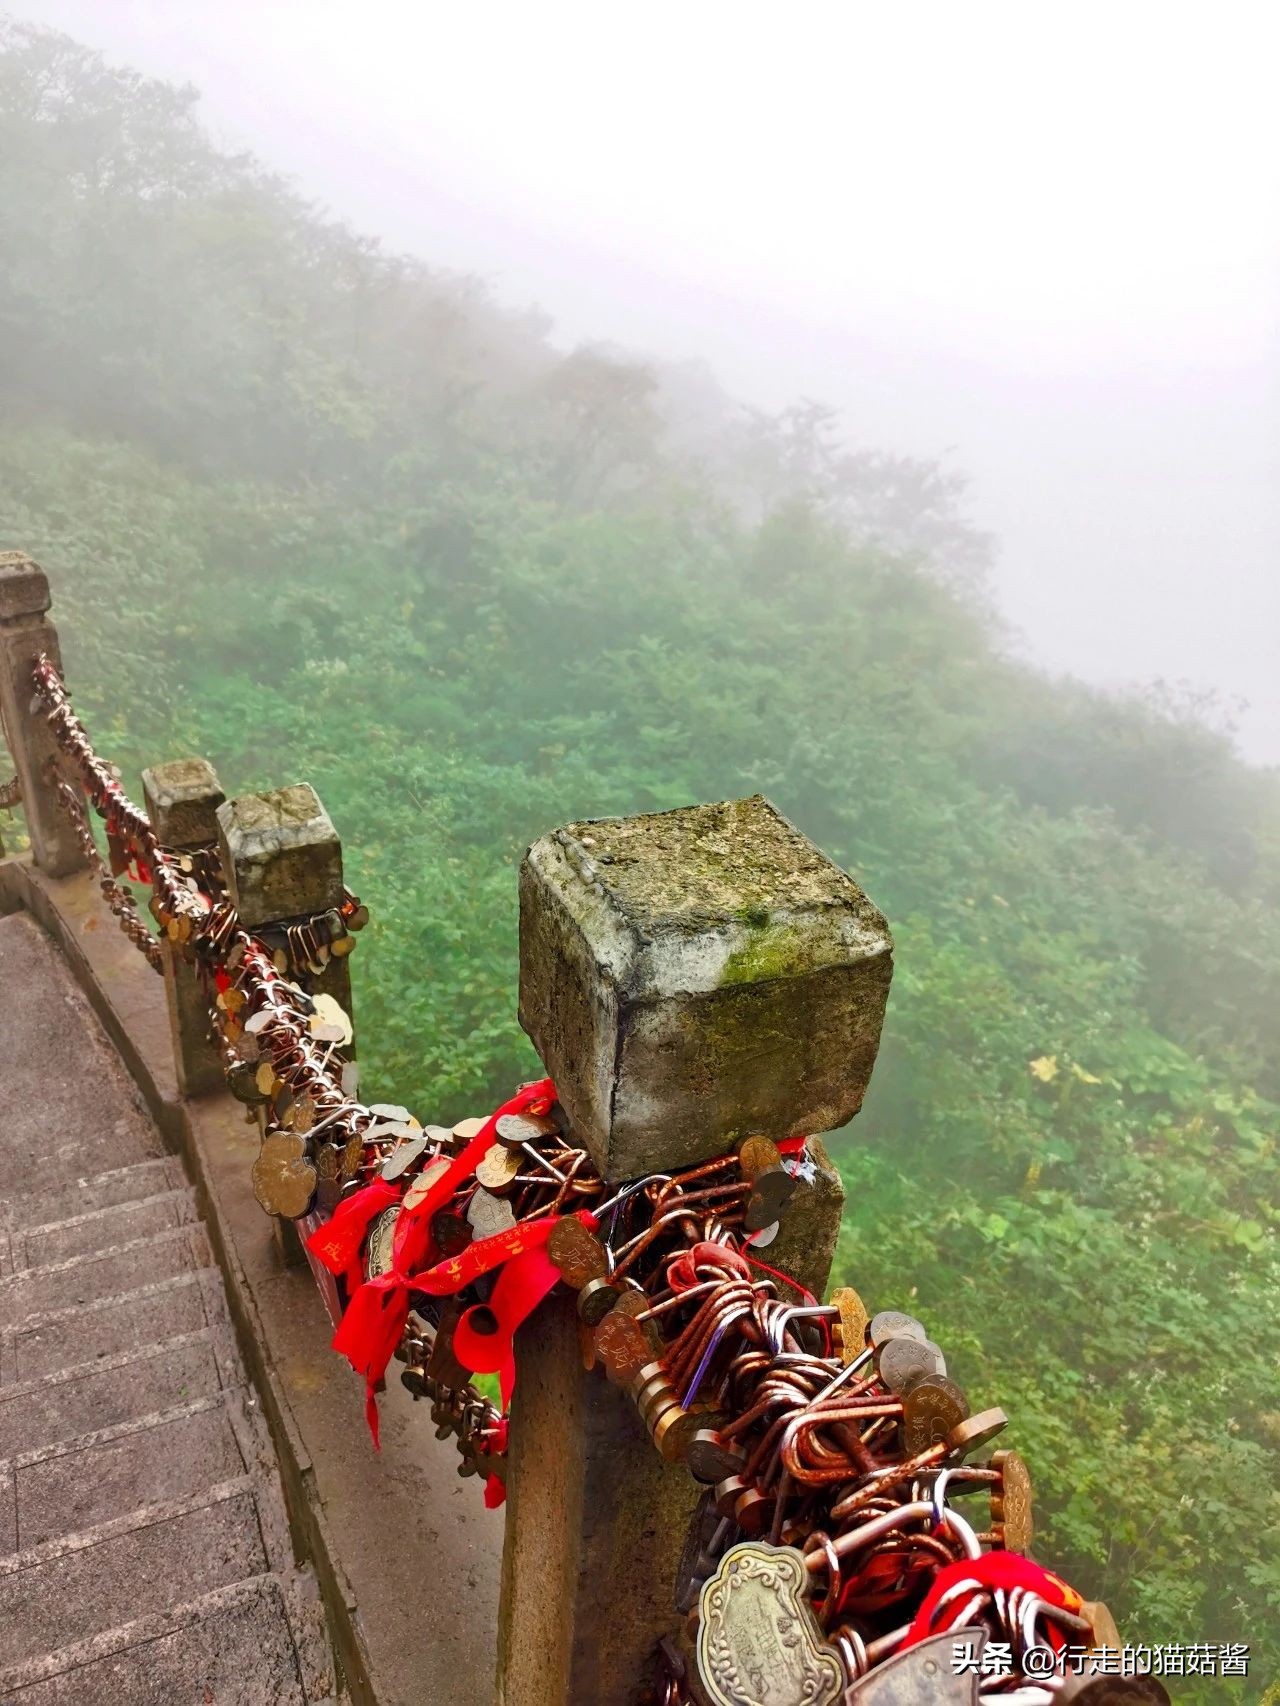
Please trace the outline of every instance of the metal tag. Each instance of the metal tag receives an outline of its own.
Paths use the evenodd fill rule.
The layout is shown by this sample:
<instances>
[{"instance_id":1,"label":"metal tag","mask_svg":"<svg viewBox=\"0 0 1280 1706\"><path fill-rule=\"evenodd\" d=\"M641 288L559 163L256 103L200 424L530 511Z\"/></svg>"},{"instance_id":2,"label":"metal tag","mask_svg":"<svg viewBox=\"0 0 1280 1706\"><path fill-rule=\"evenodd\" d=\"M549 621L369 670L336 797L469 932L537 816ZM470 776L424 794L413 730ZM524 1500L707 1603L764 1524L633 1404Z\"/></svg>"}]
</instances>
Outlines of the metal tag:
<instances>
[{"instance_id":1,"label":"metal tag","mask_svg":"<svg viewBox=\"0 0 1280 1706\"><path fill-rule=\"evenodd\" d=\"M845 1706L978 1706L978 1673L987 1639L987 1631L974 1627L946 1633L922 1642L877 1667L845 1693ZM971 1654L976 1662L971 1668L967 1661Z\"/></svg>"},{"instance_id":2,"label":"metal tag","mask_svg":"<svg viewBox=\"0 0 1280 1706\"><path fill-rule=\"evenodd\" d=\"M701 1590L696 1661L700 1681L715 1706L835 1706L845 1688L845 1675L839 1656L824 1640L805 1595L808 1573L803 1555L796 1549L746 1541L730 1549Z\"/></svg>"}]
</instances>

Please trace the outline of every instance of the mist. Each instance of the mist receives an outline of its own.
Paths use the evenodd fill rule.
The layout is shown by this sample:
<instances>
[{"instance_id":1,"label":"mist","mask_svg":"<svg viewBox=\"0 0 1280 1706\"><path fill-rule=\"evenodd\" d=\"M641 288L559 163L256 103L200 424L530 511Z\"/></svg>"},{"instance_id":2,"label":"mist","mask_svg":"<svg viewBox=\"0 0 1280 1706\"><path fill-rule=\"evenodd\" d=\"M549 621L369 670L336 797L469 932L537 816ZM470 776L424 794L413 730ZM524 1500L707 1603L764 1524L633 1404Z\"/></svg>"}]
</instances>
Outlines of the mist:
<instances>
[{"instance_id":1,"label":"mist","mask_svg":"<svg viewBox=\"0 0 1280 1706\"><path fill-rule=\"evenodd\" d=\"M428 8L387 0L358 8L317 0L203 7L186 0L40 0L21 9L143 70L196 83L214 133L294 175L303 193L390 246L487 280L500 303L545 310L559 346L601 341L668 362L705 364L733 396L772 410L805 396L835 406L854 445L941 460L969 480L969 515L997 541L991 584L1018 651L1096 684L1187 683L1256 763L1280 761L1280 385L1280 140L1270 75L1280 32L1266 7L918 7L896 15L827 5L745 19L737 7Z\"/></svg>"},{"instance_id":2,"label":"mist","mask_svg":"<svg viewBox=\"0 0 1280 1706\"><path fill-rule=\"evenodd\" d=\"M196 5L36 0L0 30L0 540L47 570L67 689L99 752L138 799L142 767L195 754L213 763L227 797L309 782L341 835L344 879L370 913L351 967L363 1090L447 1125L498 1106L541 1066L518 1021L518 860L556 826L764 795L874 900L892 926L896 967L876 1068L857 1119L826 1137L847 1189L833 1282L920 1314L977 1410L1005 1403L1037 1480L1037 1553L1142 1642L1249 1642L1263 1689L1280 1673L1275 1489L1280 1468L1280 770L1277 676L1277 144L1270 20L1250 11L1060 8L738 11ZM1208 1673L1178 1698L1220 1706Z\"/></svg>"}]
</instances>

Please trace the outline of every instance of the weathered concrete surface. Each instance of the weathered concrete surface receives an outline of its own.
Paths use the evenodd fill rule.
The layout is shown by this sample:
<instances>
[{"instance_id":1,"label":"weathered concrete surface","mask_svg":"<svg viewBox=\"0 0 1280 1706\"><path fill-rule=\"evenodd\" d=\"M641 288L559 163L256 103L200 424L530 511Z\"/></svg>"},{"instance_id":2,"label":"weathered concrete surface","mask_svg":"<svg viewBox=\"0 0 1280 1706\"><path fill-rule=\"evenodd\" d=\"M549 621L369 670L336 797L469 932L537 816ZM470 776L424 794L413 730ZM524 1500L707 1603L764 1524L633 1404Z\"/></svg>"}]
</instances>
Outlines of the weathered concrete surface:
<instances>
[{"instance_id":1,"label":"weathered concrete surface","mask_svg":"<svg viewBox=\"0 0 1280 1706\"><path fill-rule=\"evenodd\" d=\"M57 752L53 734L43 716L32 711L32 670L42 652L60 665L58 637L46 614L50 604L49 582L43 570L22 552L0 552L0 729L12 755L34 858L43 870L64 875L83 868L86 859L70 822L60 808L48 783Z\"/></svg>"},{"instance_id":2,"label":"weathered concrete surface","mask_svg":"<svg viewBox=\"0 0 1280 1706\"><path fill-rule=\"evenodd\" d=\"M669 1464L655 1450L629 1397L595 1370L584 1370L574 1299L560 1294L547 1300L517 1334L518 1380L513 1402L509 1457L508 1542L504 1553L499 1688L499 1706L547 1706L550 1702L615 1706L638 1699L658 1637L676 1629L675 1579L684 1533L703 1489L679 1465Z\"/></svg>"},{"instance_id":3,"label":"weathered concrete surface","mask_svg":"<svg viewBox=\"0 0 1280 1706\"><path fill-rule=\"evenodd\" d=\"M342 850L335 828L313 788L304 784L267 793L241 796L218 808L219 848L226 880L244 924L255 931L337 908L343 897ZM313 993L331 996L350 1018L354 1018L349 958L331 955L318 973L303 973L305 986ZM327 1211L333 1207L322 1184L320 1202ZM354 1056L354 1045L348 1045L348 1056Z\"/></svg>"},{"instance_id":4,"label":"weathered concrete surface","mask_svg":"<svg viewBox=\"0 0 1280 1706\"><path fill-rule=\"evenodd\" d=\"M249 1703L330 1701L337 1693L313 1576L295 1569L270 1439L227 1328L224 1297L188 1187L52 942L22 914L0 919L0 1159L6 1185L0 1233L0 1700L18 1706L93 1698L126 1703L232 1698L206 1693L227 1668L223 1640L241 1637L234 1697ZM222 1627L228 1605L240 1608L234 1631Z\"/></svg>"},{"instance_id":5,"label":"weathered concrete surface","mask_svg":"<svg viewBox=\"0 0 1280 1706\"><path fill-rule=\"evenodd\" d=\"M892 969L889 926L861 889L760 796L664 813L567 825L531 846L520 872L520 1016L581 1138L608 1178L621 1179L706 1159L751 1132L777 1137L832 1130L860 1108L877 1050Z\"/></svg>"},{"instance_id":6,"label":"weathered concrete surface","mask_svg":"<svg viewBox=\"0 0 1280 1706\"><path fill-rule=\"evenodd\" d=\"M238 796L217 808L221 857L231 894L242 923L250 930L276 921L317 913L338 905L342 895L341 843L332 822L311 785L301 784L264 793Z\"/></svg>"},{"instance_id":7,"label":"weathered concrete surface","mask_svg":"<svg viewBox=\"0 0 1280 1706\"><path fill-rule=\"evenodd\" d=\"M187 758L158 765L142 770L144 805L154 833L163 846L178 850L204 847L216 841L218 832L217 809L226 798L213 766L201 758Z\"/></svg>"},{"instance_id":8,"label":"weathered concrete surface","mask_svg":"<svg viewBox=\"0 0 1280 1706\"><path fill-rule=\"evenodd\" d=\"M165 940L161 949L171 1037L180 1091L185 1096L201 1096L223 1087L222 1059L214 1035L206 991L197 965L184 952L182 944ZM226 799L214 769L206 760L190 757L143 770L144 804L153 829L162 846L180 850L203 847L216 842L218 833L217 809Z\"/></svg>"},{"instance_id":9,"label":"weathered concrete surface","mask_svg":"<svg viewBox=\"0 0 1280 1706\"><path fill-rule=\"evenodd\" d=\"M382 1453L374 1453L365 1428L360 1384L330 1348L331 1330L308 1270L285 1266L251 1190L250 1169L258 1143L239 1106L226 1095L179 1101L160 981L117 931L85 876L52 882L21 861L0 862L0 913L22 904L53 934L169 1143L187 1158L226 1289L232 1323L277 1449L294 1546L315 1567L344 1679L354 1701L390 1706L487 1706L493 1699L494 1649L503 1513L484 1510L475 1481L458 1479L454 1446L435 1440L425 1404L414 1406L391 1372L382 1404ZM185 1398L206 1397L217 1377L219 1316L201 1293L201 1274L181 1274L142 1298L159 1333L171 1330L172 1365L141 1338L128 1369L149 1409L165 1408L179 1371ZM122 1370L107 1358L70 1384L66 1399L95 1428L123 1421ZM145 1189L180 1188L182 1176L155 1173L178 1163L157 1159L134 1171L117 1159L103 1165L120 1169L97 1181L103 1204L135 1202ZM45 1219L76 1214L75 1173L40 1188L38 1213ZM22 1450L36 1448L49 1405L43 1386L28 1382ZM31 1701L62 1705L74 1696L41 1692ZM213 1695L219 1705L243 1698L229 1685ZM83 1330L59 1317L53 1328L62 1335ZM156 1702L185 1698L159 1691Z\"/></svg>"}]
</instances>

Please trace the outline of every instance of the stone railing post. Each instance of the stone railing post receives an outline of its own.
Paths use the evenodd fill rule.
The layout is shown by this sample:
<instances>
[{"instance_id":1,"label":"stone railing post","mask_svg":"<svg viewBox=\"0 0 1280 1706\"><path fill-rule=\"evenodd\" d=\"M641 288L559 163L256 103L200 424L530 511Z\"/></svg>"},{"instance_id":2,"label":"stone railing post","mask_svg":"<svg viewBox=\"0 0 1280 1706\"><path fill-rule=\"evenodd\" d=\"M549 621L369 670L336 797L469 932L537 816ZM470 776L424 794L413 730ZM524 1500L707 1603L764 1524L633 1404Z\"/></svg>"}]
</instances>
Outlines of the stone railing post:
<instances>
[{"instance_id":1,"label":"stone railing post","mask_svg":"<svg viewBox=\"0 0 1280 1706\"><path fill-rule=\"evenodd\" d=\"M161 846L180 852L209 847L218 841L217 807L226 799L212 766L202 759L184 759L143 770L144 807ZM182 945L162 938L166 995L179 1089L184 1096L197 1096L224 1088L223 1064L215 1038L207 991L194 964L183 956Z\"/></svg>"},{"instance_id":2,"label":"stone railing post","mask_svg":"<svg viewBox=\"0 0 1280 1706\"><path fill-rule=\"evenodd\" d=\"M343 898L342 852L339 837L315 790L307 783L268 792L244 795L223 802L216 810L219 848L225 880L242 925L253 934L266 933L339 907ZM307 978L313 992L330 994L353 1021L350 973L346 957L331 956L321 972ZM292 1225L276 1221L287 1260L302 1259ZM317 1206L330 1211L339 1199L340 1183L322 1181Z\"/></svg>"},{"instance_id":3,"label":"stone railing post","mask_svg":"<svg viewBox=\"0 0 1280 1706\"><path fill-rule=\"evenodd\" d=\"M0 557L0 723L13 758L34 861L38 867L52 876L65 876L84 868L87 861L74 829L59 804L51 780L58 749L43 713L31 708L34 694L32 670L42 651L60 666L58 636L46 613L52 603L46 573L22 552L1 552Z\"/></svg>"},{"instance_id":4,"label":"stone railing post","mask_svg":"<svg viewBox=\"0 0 1280 1706\"><path fill-rule=\"evenodd\" d=\"M269 932L340 907L343 899L342 849L338 834L314 789L306 783L264 793L242 795L218 806L216 813L220 854L225 877L242 925L252 933ZM312 990L333 996L348 1015L352 1014L350 972L345 956L330 956L321 973L310 976Z\"/></svg>"},{"instance_id":5,"label":"stone railing post","mask_svg":"<svg viewBox=\"0 0 1280 1706\"><path fill-rule=\"evenodd\" d=\"M574 1132L611 1182L690 1167L755 1132L778 1138L832 1130L857 1113L874 1063L891 974L891 941L884 917L845 874L759 797L649 816L569 825L533 844L520 878L520 1018L556 1084ZM700 1489L680 1465L667 1464L649 1442L630 1397L584 1366L573 1299L555 1293L517 1335L499 1643L498 1697L503 1706L631 1706L645 1678L656 1640L679 1626L673 1584L684 1537ZM766 1259L823 1293L839 1227L844 1190L822 1144L812 1142L813 1177L792 1196Z\"/></svg>"}]
</instances>

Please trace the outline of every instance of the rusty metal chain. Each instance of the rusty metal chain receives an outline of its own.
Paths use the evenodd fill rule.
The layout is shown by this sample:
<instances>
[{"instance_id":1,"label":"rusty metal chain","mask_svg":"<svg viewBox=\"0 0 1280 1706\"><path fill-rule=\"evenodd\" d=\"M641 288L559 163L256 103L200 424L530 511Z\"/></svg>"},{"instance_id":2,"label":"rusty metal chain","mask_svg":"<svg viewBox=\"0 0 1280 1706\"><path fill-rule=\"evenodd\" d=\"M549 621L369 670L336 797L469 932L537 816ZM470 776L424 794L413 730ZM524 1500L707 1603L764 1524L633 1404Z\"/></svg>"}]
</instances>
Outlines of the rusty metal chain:
<instances>
[{"instance_id":1,"label":"rusty metal chain","mask_svg":"<svg viewBox=\"0 0 1280 1706\"><path fill-rule=\"evenodd\" d=\"M160 944L141 918L133 895L116 881L104 863L89 826L80 798L72 784L62 777L56 777L54 784L55 797L73 829L88 863L96 873L101 893L111 912L117 919L122 932L141 952L155 971L163 973L163 958Z\"/></svg>"}]
</instances>

